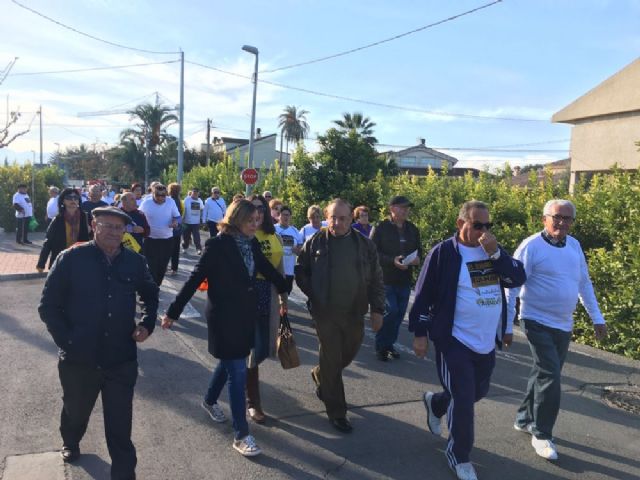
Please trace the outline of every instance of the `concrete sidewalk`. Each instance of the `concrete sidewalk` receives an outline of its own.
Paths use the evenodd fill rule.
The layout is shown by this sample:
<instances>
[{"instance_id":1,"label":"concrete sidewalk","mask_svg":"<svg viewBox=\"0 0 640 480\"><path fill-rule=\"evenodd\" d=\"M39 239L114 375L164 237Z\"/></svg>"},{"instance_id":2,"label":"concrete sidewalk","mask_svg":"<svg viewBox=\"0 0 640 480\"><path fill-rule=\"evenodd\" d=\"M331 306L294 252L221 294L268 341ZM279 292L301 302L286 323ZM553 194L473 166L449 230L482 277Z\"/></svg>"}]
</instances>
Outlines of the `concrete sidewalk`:
<instances>
[{"instance_id":1,"label":"concrete sidewalk","mask_svg":"<svg viewBox=\"0 0 640 480\"><path fill-rule=\"evenodd\" d=\"M5 280L10 280L42 277L46 276L46 272L41 274L36 271L36 266L43 242L45 238L45 232L29 232L29 240L34 243L30 245L21 245L16 243L15 238L15 232L7 233L0 229L0 281Z\"/></svg>"}]
</instances>

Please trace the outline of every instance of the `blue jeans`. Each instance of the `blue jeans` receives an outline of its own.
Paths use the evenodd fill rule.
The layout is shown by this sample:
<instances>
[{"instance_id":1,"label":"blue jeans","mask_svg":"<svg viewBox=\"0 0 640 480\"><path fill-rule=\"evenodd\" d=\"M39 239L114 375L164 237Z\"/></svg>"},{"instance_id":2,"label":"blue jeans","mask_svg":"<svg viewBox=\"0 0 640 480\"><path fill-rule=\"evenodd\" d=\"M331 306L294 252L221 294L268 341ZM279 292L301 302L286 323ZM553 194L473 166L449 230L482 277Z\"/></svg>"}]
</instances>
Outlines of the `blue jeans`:
<instances>
[{"instance_id":1,"label":"blue jeans","mask_svg":"<svg viewBox=\"0 0 640 480\"><path fill-rule=\"evenodd\" d=\"M205 402L210 405L217 403L218 398L225 384L228 380L229 401L231 409L235 439L239 440L245 437L249 434L249 430L245 410L246 405L245 392L245 388L247 371L245 358L239 359L221 359L213 372L205 398Z\"/></svg>"},{"instance_id":2,"label":"blue jeans","mask_svg":"<svg viewBox=\"0 0 640 480\"><path fill-rule=\"evenodd\" d=\"M382 327L375 335L376 351L384 351L392 348L398 338L400 325L402 324L408 305L410 294L410 286L385 285L385 310Z\"/></svg>"}]
</instances>

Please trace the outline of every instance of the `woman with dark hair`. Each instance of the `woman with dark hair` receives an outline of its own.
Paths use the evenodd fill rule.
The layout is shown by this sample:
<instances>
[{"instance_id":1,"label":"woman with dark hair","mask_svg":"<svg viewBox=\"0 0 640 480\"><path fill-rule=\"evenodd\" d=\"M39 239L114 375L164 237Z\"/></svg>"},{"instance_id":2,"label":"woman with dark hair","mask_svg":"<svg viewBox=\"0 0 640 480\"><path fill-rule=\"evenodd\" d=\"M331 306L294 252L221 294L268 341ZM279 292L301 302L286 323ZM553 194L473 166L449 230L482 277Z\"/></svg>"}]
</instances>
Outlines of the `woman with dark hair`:
<instances>
[{"instance_id":1,"label":"woman with dark hair","mask_svg":"<svg viewBox=\"0 0 640 480\"><path fill-rule=\"evenodd\" d=\"M258 296L256 290L256 277L259 272L270 282L275 284L280 294L282 309L286 311L287 301L285 280L265 257L255 236L258 226L259 215L255 206L249 200L241 199L231 204L222 221L218 225L220 234L206 242L205 250L188 279L169 308L162 321L163 329L170 328L179 317L187 303L203 280L207 279L208 283L206 313L208 329L208 350L219 361L213 372L202 406L215 422L223 422L227 419L217 401L224 386L228 382L229 398L235 436L232 447L244 456L255 456L262 452L249 432L245 408L245 390L247 370L246 360L255 342L255 332L258 319Z\"/></svg>"},{"instance_id":2,"label":"woman with dark hair","mask_svg":"<svg viewBox=\"0 0 640 480\"><path fill-rule=\"evenodd\" d=\"M182 233L182 219L179 225L173 229L173 238L174 244L172 248L171 265L169 272L172 275L177 274L179 263L180 249ZM168 186L168 191L169 195L175 202L180 214L181 219L184 213L184 205L182 199L180 198L181 190L181 185L177 183L170 183Z\"/></svg>"},{"instance_id":3,"label":"woman with dark hair","mask_svg":"<svg viewBox=\"0 0 640 480\"><path fill-rule=\"evenodd\" d=\"M246 390L247 398L247 410L250 418L255 422L261 424L266 421L266 417L262 409L259 385L259 366L266 358L275 354L275 346L280 317L277 302L277 292L275 286L258 273L256 280L256 287L258 303L258 322L256 326L255 344L248 361ZM284 275L283 258L284 251L281 238L275 233L275 228L269 212L269 206L266 200L262 195L254 194L247 198L257 209L259 226L255 235L260 245L262 252L269 261L280 273Z\"/></svg>"},{"instance_id":4,"label":"woman with dark hair","mask_svg":"<svg viewBox=\"0 0 640 480\"><path fill-rule=\"evenodd\" d=\"M49 225L36 267L39 272L43 272L48 258L50 257L49 264L49 269L60 252L78 242L89 241L89 236L88 223L86 214L79 208L80 202L80 195L77 190L70 188L66 188L58 195L58 204L59 212L54 218Z\"/></svg>"}]
</instances>

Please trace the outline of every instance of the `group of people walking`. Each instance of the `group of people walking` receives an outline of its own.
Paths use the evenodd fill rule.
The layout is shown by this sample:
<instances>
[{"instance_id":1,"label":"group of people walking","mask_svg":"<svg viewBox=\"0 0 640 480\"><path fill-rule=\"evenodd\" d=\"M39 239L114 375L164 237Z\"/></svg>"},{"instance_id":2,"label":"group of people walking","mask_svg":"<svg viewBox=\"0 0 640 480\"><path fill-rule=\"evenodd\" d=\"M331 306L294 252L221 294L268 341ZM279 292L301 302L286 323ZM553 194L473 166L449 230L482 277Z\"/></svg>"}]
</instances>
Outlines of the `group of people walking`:
<instances>
[{"instance_id":1,"label":"group of people walking","mask_svg":"<svg viewBox=\"0 0 640 480\"><path fill-rule=\"evenodd\" d=\"M193 190L180 206L167 200L170 189L157 183L138 208L134 191L121 197L122 207L94 207L90 223L83 218L73 191L60 193L61 227L65 241L47 246L56 257L45 284L39 311L60 351L59 367L64 396L61 421L64 461L74 461L80 454L79 446L97 394L102 393L107 441L112 461L112 478L135 479L135 449L131 441L131 407L137 369L136 346L153 332L158 305L158 290L171 256L175 228L181 220L189 225L207 224L212 232L195 267L162 318L162 329L171 328L197 289L206 279L208 350L218 360L201 405L215 423L227 418L217 400L226 384L234 433L232 447L245 457L262 453L250 431L247 417L259 424L267 420L261 399L259 365L274 353L279 319L288 312L288 297L294 280L305 295L319 342L319 360L310 372L317 396L324 404L331 425L343 434L353 431L348 415L342 373L358 354L365 333L365 315L369 312L377 359L384 363L401 357L395 344L408 307L414 270L422 264L409 317L409 331L414 334L413 348L418 358L426 355L429 338L432 342L442 391L423 394L427 426L434 435L441 435L441 418L447 416L449 437L445 453L450 466L459 479L477 479L470 457L474 434L474 403L486 396L495 364L495 349L512 344L516 297L520 299L520 316L534 359L525 399L515 415L514 429L528 433L537 455L552 460L558 456L551 432L560 406L560 374L570 340L573 310L579 297L593 320L598 338L607 334L595 297L580 244L568 234L576 215L572 202L551 199L543 209L543 230L526 239L511 257L491 232L490 206L478 201L465 202L458 215L455 235L431 248L424 261L419 231L409 218L413 203L401 194L388 201L389 217L371 228L366 207L353 208L345 199L333 199L322 212L315 204L307 212L309 224L298 230L290 224L291 210L268 193L235 199L227 208L217 187L204 203ZM132 232L142 236L144 258L121 245L139 213L143 213L149 230ZM99 287L76 281L89 263L104 284ZM142 302L142 319L136 322L136 293ZM93 240L73 248L66 248L90 235L93 231ZM90 301L95 315L81 315ZM199 248L193 228L187 228ZM81 230L82 221L91 228Z\"/></svg>"}]
</instances>

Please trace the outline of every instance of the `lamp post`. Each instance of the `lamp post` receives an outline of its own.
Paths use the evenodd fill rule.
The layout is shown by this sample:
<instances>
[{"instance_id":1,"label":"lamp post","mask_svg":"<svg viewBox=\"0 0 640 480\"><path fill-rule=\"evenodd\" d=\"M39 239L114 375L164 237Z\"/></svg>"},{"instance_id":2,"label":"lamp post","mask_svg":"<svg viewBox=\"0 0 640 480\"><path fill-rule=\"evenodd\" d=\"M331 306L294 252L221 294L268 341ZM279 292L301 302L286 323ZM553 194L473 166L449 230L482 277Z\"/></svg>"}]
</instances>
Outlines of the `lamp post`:
<instances>
[{"instance_id":1,"label":"lamp post","mask_svg":"<svg viewBox=\"0 0 640 480\"><path fill-rule=\"evenodd\" d=\"M35 210L35 171L36 167L35 162L36 152L33 150L31 150L32 154L32 177L31 194L30 198L31 198L32 209Z\"/></svg>"},{"instance_id":2,"label":"lamp post","mask_svg":"<svg viewBox=\"0 0 640 480\"><path fill-rule=\"evenodd\" d=\"M255 64L253 78L253 82L254 86L253 91L253 97L251 121L251 126L249 144L249 151L248 168L253 168L254 138L255 125L256 107L257 88L258 70L258 66L259 52L257 48L249 45L243 45L242 50L255 55ZM248 196L251 190L251 186L247 184L246 187L246 195Z\"/></svg>"}]
</instances>

